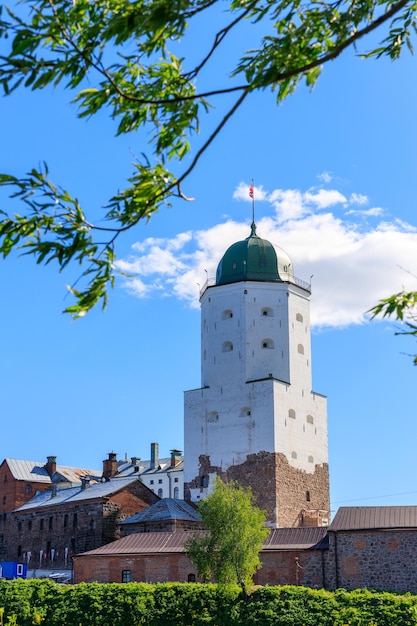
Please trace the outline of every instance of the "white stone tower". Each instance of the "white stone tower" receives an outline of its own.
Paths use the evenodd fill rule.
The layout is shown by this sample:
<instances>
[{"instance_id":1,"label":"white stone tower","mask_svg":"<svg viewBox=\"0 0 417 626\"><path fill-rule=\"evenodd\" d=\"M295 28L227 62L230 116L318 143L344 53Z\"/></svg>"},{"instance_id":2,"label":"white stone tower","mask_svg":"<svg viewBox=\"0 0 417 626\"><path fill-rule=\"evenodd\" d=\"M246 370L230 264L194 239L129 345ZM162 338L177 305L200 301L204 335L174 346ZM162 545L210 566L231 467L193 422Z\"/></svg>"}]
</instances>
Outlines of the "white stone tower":
<instances>
[{"instance_id":1,"label":"white stone tower","mask_svg":"<svg viewBox=\"0 0 417 626\"><path fill-rule=\"evenodd\" d=\"M258 236L253 222L250 235L246 240L235 243L225 253L218 266L215 284L203 287L201 298L201 388L185 392L185 466L184 475L186 500L197 501L211 491L216 474L251 486L259 506L267 511L268 521L272 527L326 525L329 514L329 490L326 398L312 390L309 299L310 285L295 278L291 261L283 250Z\"/></svg>"}]
</instances>

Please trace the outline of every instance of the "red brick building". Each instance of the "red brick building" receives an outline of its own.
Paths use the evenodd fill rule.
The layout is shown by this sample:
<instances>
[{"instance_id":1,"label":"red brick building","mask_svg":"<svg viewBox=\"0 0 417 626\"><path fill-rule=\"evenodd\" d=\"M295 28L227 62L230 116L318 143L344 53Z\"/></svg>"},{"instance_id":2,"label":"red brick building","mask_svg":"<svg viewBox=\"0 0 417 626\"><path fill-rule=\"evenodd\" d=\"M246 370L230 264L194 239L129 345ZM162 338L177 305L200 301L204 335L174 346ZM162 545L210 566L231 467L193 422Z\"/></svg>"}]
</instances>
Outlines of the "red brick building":
<instances>
[{"instance_id":1,"label":"red brick building","mask_svg":"<svg viewBox=\"0 0 417 626\"><path fill-rule=\"evenodd\" d=\"M29 501L13 511L7 520L7 560L19 560L27 563L30 568L49 568L69 566L70 557L74 554L95 548L119 538L119 526L122 521L159 500L158 496L149 489L135 476L124 478L115 478L90 485L89 478L84 478L80 486L40 493Z\"/></svg>"},{"instance_id":2,"label":"red brick building","mask_svg":"<svg viewBox=\"0 0 417 626\"><path fill-rule=\"evenodd\" d=\"M9 557L9 531L13 526L10 515L12 511L31 499L38 492L43 492L53 489L62 489L81 485L81 478L88 477L92 483L100 480L101 472L91 469L70 467L56 464L56 456L47 456L47 463L32 461L20 460L5 458L0 466L0 556L3 560Z\"/></svg>"},{"instance_id":3,"label":"red brick building","mask_svg":"<svg viewBox=\"0 0 417 626\"><path fill-rule=\"evenodd\" d=\"M339 510L329 528L314 527L308 528L280 528L272 531L260 554L262 565L255 578L257 584L281 585L290 584L329 589L344 588L350 590L365 587L369 589L417 593L417 506L395 506L391 507L344 507ZM138 581L154 582L173 581L184 582L197 579L195 569L187 557L184 546L189 536L187 532L152 532L132 534L108 545L74 557L74 582L89 581L109 582Z\"/></svg>"}]
</instances>

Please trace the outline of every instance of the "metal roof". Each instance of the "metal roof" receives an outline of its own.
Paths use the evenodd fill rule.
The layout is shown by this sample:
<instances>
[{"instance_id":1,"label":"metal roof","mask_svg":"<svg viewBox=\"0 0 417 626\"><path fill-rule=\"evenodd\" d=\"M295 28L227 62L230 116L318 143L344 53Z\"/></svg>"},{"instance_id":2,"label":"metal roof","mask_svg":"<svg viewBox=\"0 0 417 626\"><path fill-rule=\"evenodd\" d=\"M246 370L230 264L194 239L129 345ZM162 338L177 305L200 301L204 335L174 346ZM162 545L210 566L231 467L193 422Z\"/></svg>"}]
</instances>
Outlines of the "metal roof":
<instances>
[{"instance_id":1,"label":"metal roof","mask_svg":"<svg viewBox=\"0 0 417 626\"><path fill-rule=\"evenodd\" d=\"M201 521L201 516L193 507L184 501L179 499L164 498L147 508L122 522L122 524L126 524L146 523L173 520L190 521L197 522Z\"/></svg>"},{"instance_id":2,"label":"metal roof","mask_svg":"<svg viewBox=\"0 0 417 626\"><path fill-rule=\"evenodd\" d=\"M45 467L45 462L11 459L6 457L5 461L15 479L30 482L37 482L49 484L53 482L68 481L74 483L80 483L81 476L90 476L96 479L101 476L102 472L97 470L82 468L77 468L60 465L56 465L56 471L52 481Z\"/></svg>"},{"instance_id":3,"label":"metal roof","mask_svg":"<svg viewBox=\"0 0 417 626\"><path fill-rule=\"evenodd\" d=\"M366 506L362 507L343 507L339 508L329 528L330 531L353 530L380 529L384 529L417 528L417 506L377 506L371 507Z\"/></svg>"},{"instance_id":4,"label":"metal roof","mask_svg":"<svg viewBox=\"0 0 417 626\"><path fill-rule=\"evenodd\" d=\"M71 504L87 500L98 499L109 496L139 479L136 477L127 477L125 478L112 478L110 481L95 483L84 489L79 486L68 488L58 489L55 496L51 491L42 492L38 494L26 503L15 510L15 512L20 512L47 507Z\"/></svg>"},{"instance_id":5,"label":"metal roof","mask_svg":"<svg viewBox=\"0 0 417 626\"><path fill-rule=\"evenodd\" d=\"M161 532L139 533L132 534L111 543L85 553L83 555L92 556L128 555L139 554L185 552L184 546L187 540L191 538L192 533L185 531L183 532Z\"/></svg>"},{"instance_id":6,"label":"metal roof","mask_svg":"<svg viewBox=\"0 0 417 626\"><path fill-rule=\"evenodd\" d=\"M327 535L327 527L311 527L297 528L280 528L272 530L268 538L264 543L263 550L280 550L307 549L317 547L323 547L318 545Z\"/></svg>"},{"instance_id":7,"label":"metal roof","mask_svg":"<svg viewBox=\"0 0 417 626\"><path fill-rule=\"evenodd\" d=\"M150 468L151 463L149 459L144 461L140 460L134 465L130 459L123 459L119 461L117 476L138 475L145 475L159 473L163 473L179 471L183 471L183 459L176 465L172 467L170 458L163 458L158 460L158 466L152 469ZM135 471L136 466L140 470Z\"/></svg>"},{"instance_id":8,"label":"metal roof","mask_svg":"<svg viewBox=\"0 0 417 626\"><path fill-rule=\"evenodd\" d=\"M121 539L83 554L83 556L103 556L126 555L155 554L160 553L185 552L185 544L195 532L200 535L206 531L179 531L181 532L156 532L131 534ZM270 535L264 544L263 550L284 550L307 549L317 547L328 547L324 544L317 546L325 538L327 529L323 527L315 527L313 528L284 528L272 530Z\"/></svg>"}]
</instances>

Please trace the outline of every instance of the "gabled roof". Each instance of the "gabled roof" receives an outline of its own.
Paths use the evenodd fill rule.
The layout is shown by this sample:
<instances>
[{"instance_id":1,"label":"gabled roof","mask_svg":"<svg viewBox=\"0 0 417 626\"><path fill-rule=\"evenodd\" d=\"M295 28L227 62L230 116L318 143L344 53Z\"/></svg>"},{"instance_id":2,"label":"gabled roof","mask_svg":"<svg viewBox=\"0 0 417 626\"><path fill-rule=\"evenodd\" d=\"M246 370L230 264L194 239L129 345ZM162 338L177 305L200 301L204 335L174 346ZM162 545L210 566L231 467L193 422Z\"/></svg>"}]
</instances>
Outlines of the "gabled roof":
<instances>
[{"instance_id":1,"label":"gabled roof","mask_svg":"<svg viewBox=\"0 0 417 626\"><path fill-rule=\"evenodd\" d=\"M60 465L56 465L56 471L52 481L45 467L45 462L39 462L6 458L4 461L6 462L14 479L30 482L36 482L50 484L53 482L67 481L73 483L79 483L82 476L90 476L98 480L102 473L101 471L83 468L77 468Z\"/></svg>"},{"instance_id":2,"label":"gabled roof","mask_svg":"<svg viewBox=\"0 0 417 626\"><path fill-rule=\"evenodd\" d=\"M185 553L185 544L195 532L200 534L206 531L183 531L185 532L163 532L135 533L86 553L81 556L104 556L154 554L161 553ZM316 527L312 528L284 528L272 530L270 535L264 544L263 550L288 550L318 548L327 548L325 542L318 545L325 538L327 530L325 527Z\"/></svg>"},{"instance_id":3,"label":"gabled roof","mask_svg":"<svg viewBox=\"0 0 417 626\"><path fill-rule=\"evenodd\" d=\"M126 520L121 523L124 524L148 523L172 520L197 522L201 521L201 516L193 507L184 501L179 499L164 498Z\"/></svg>"},{"instance_id":4,"label":"gabled roof","mask_svg":"<svg viewBox=\"0 0 417 626\"><path fill-rule=\"evenodd\" d=\"M417 528L417 506L366 506L362 507L343 507L339 508L329 528L329 531L354 530L379 529L384 529Z\"/></svg>"},{"instance_id":5,"label":"gabled roof","mask_svg":"<svg viewBox=\"0 0 417 626\"><path fill-rule=\"evenodd\" d=\"M126 478L112 478L110 481L95 483L84 489L79 486L68 488L58 489L55 496L51 491L41 492L21 506L13 511L20 512L47 507L71 504L88 500L100 499L110 496L138 480L138 477L128 477Z\"/></svg>"},{"instance_id":6,"label":"gabled roof","mask_svg":"<svg viewBox=\"0 0 417 626\"><path fill-rule=\"evenodd\" d=\"M117 476L144 475L168 472L183 471L183 459L176 465L172 467L170 458L163 458L158 460L158 464L156 468L150 468L151 463L150 460L140 461L136 464L133 464L130 459L123 459L119 461ZM140 469L135 471L135 467Z\"/></svg>"}]
</instances>

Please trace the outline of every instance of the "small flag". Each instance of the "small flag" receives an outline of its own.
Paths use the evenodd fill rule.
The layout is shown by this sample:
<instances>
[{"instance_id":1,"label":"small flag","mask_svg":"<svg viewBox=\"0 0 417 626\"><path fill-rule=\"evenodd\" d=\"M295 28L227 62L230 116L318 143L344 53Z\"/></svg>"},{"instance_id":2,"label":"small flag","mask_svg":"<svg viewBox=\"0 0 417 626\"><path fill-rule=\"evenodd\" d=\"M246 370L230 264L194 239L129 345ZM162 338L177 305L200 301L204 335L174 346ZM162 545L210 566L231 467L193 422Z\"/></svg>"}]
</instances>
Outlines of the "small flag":
<instances>
[{"instance_id":1,"label":"small flag","mask_svg":"<svg viewBox=\"0 0 417 626\"><path fill-rule=\"evenodd\" d=\"M254 189L253 184L252 182L249 188L249 196L252 200L254 197Z\"/></svg>"}]
</instances>

